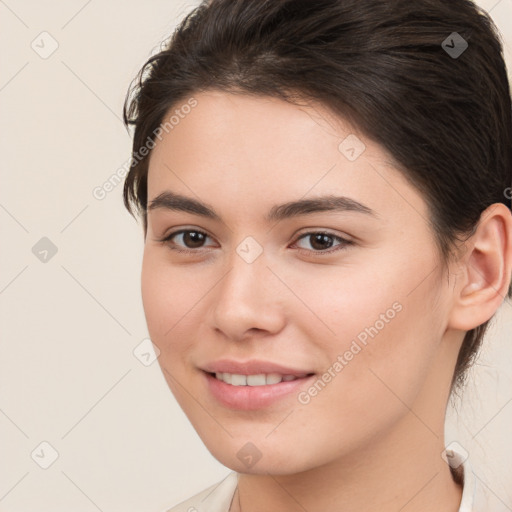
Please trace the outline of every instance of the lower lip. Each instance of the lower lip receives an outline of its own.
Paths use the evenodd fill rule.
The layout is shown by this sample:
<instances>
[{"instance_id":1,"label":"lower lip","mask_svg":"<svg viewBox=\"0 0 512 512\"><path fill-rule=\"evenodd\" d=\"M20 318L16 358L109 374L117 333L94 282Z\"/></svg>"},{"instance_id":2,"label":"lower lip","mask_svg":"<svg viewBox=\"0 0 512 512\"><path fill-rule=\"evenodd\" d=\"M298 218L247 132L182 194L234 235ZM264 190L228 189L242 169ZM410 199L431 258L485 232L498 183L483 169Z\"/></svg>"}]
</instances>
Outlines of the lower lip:
<instances>
[{"instance_id":1,"label":"lower lip","mask_svg":"<svg viewBox=\"0 0 512 512\"><path fill-rule=\"evenodd\" d=\"M241 410L255 410L267 407L281 399L293 393L298 393L300 389L308 385L314 377L314 375L290 381L283 381L279 383L260 386L235 386L224 382L220 380L208 373L203 371L209 391L223 406L234 409Z\"/></svg>"}]
</instances>

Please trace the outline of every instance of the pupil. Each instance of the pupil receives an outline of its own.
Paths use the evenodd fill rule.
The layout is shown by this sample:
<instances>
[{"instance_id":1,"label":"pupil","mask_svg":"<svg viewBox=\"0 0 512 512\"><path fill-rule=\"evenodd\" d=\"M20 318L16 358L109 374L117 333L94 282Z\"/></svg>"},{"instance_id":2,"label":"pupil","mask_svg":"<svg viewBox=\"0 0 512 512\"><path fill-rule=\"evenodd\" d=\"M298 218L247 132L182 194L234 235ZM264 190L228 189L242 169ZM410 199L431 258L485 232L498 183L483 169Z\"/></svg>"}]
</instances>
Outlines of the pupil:
<instances>
[{"instance_id":1,"label":"pupil","mask_svg":"<svg viewBox=\"0 0 512 512\"><path fill-rule=\"evenodd\" d=\"M332 242L330 235L322 234L315 234L317 235L313 235L314 244L313 242L311 245L316 248L319 249L331 248ZM315 247L316 242L320 242L319 247ZM327 240L328 244L327 242L328 247L326 247L325 243ZM324 244L321 244L323 240Z\"/></svg>"},{"instance_id":2,"label":"pupil","mask_svg":"<svg viewBox=\"0 0 512 512\"><path fill-rule=\"evenodd\" d=\"M190 232L186 232L184 235L184 239L187 246L190 246L187 239L191 239L192 241L192 246L193 248L198 247L200 247L203 240L203 234L197 232L191 231Z\"/></svg>"}]
</instances>

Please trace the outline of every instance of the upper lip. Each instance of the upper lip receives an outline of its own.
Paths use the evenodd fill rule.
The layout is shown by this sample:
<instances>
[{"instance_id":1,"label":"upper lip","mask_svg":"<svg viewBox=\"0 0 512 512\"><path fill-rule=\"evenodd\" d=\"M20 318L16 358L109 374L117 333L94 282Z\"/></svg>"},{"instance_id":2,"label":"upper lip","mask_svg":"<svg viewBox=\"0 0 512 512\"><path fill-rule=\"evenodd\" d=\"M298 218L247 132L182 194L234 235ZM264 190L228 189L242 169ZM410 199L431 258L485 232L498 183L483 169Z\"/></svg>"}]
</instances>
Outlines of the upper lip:
<instances>
[{"instance_id":1,"label":"upper lip","mask_svg":"<svg viewBox=\"0 0 512 512\"><path fill-rule=\"evenodd\" d=\"M202 370L213 373L227 373L245 375L265 374L274 373L285 375L301 376L313 373L309 370L288 367L268 361L252 359L252 360L238 362L233 360L222 359L207 364L201 367Z\"/></svg>"}]
</instances>

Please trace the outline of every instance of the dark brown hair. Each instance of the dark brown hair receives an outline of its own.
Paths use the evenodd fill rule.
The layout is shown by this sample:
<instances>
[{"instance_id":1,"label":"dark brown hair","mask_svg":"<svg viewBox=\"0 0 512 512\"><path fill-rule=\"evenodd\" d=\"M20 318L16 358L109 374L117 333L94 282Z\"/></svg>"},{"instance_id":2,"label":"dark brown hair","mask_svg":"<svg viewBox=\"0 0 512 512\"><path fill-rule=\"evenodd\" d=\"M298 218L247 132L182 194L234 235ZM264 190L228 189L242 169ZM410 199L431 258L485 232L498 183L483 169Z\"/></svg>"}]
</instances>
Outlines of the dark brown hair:
<instances>
[{"instance_id":1,"label":"dark brown hair","mask_svg":"<svg viewBox=\"0 0 512 512\"><path fill-rule=\"evenodd\" d=\"M443 267L462 242L474 233L483 211L493 203L505 203L509 208L512 179L512 129L510 92L500 35L489 15L469 0L210 0L202 3L184 18L162 50L147 61L132 84L124 104L124 123L135 126L131 168L124 185L124 204L133 215L135 206L147 229L147 174L151 148L167 113L195 93L213 89L235 93L277 97L296 104L299 97L316 101L351 123L392 155L404 176L421 192L429 207L431 228L435 234ZM489 321L466 333L458 358L452 382L452 390L464 384L466 371L473 362L488 326ZM138 151L145 147L142 158ZM512 297L512 285L507 296Z\"/></svg>"}]
</instances>

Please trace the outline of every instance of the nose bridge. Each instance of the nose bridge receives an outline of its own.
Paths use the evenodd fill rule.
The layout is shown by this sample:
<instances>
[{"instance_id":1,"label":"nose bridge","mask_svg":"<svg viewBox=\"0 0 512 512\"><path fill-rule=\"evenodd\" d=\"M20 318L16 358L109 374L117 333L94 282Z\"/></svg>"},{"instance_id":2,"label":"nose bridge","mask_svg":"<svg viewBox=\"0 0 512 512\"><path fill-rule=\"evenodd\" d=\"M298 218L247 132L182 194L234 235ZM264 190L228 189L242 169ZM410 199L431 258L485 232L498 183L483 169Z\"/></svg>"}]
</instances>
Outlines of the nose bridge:
<instances>
[{"instance_id":1,"label":"nose bridge","mask_svg":"<svg viewBox=\"0 0 512 512\"><path fill-rule=\"evenodd\" d=\"M228 259L228 269L218 286L214 304L214 320L215 326L229 336L235 338L241 338L247 330L254 328L271 331L279 327L281 321L279 308L276 302L276 296L268 280L275 278L267 267L268 262L261 245L253 237L247 237L237 246Z\"/></svg>"},{"instance_id":2,"label":"nose bridge","mask_svg":"<svg viewBox=\"0 0 512 512\"><path fill-rule=\"evenodd\" d=\"M256 303L265 302L265 292L263 284L268 278L267 274L271 274L267 267L267 262L263 252L263 247L258 243L259 249L257 248L254 242L248 242L244 241L238 245L228 258L228 271L220 284L219 291L220 295L219 300L228 304L232 308L238 306L246 308L253 307Z\"/></svg>"}]
</instances>

